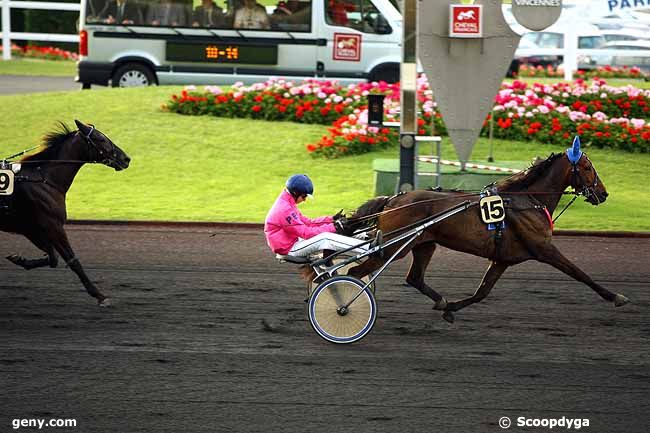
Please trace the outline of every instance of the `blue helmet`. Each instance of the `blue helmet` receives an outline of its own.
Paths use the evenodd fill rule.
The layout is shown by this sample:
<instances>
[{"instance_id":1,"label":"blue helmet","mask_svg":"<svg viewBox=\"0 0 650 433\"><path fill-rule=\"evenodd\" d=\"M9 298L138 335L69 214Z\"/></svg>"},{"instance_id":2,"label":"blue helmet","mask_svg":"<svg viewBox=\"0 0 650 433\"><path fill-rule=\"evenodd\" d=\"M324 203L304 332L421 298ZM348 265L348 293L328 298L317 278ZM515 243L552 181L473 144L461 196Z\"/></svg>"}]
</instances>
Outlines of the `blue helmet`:
<instances>
[{"instance_id":1,"label":"blue helmet","mask_svg":"<svg viewBox=\"0 0 650 433\"><path fill-rule=\"evenodd\" d=\"M307 175L301 174L297 174L292 176L288 179L286 183L286 187L289 192L294 195L309 195L313 194L314 187L312 182Z\"/></svg>"}]
</instances>

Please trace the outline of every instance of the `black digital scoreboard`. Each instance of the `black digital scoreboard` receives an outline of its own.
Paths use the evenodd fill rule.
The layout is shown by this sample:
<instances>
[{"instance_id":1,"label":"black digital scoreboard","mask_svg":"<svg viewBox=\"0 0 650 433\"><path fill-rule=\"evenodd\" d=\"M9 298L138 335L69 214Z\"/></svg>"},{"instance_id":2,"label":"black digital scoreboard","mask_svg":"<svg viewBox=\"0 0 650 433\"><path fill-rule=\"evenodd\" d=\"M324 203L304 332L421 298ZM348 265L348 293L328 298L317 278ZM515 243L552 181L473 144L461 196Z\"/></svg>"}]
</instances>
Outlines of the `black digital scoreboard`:
<instances>
[{"instance_id":1,"label":"black digital scoreboard","mask_svg":"<svg viewBox=\"0 0 650 433\"><path fill-rule=\"evenodd\" d=\"M252 64L277 65L278 50L278 46L248 45L233 43L222 43L218 42L212 43L180 42L176 42L168 41L166 45L166 60L171 61L200 62L209 63L232 64Z\"/></svg>"}]
</instances>

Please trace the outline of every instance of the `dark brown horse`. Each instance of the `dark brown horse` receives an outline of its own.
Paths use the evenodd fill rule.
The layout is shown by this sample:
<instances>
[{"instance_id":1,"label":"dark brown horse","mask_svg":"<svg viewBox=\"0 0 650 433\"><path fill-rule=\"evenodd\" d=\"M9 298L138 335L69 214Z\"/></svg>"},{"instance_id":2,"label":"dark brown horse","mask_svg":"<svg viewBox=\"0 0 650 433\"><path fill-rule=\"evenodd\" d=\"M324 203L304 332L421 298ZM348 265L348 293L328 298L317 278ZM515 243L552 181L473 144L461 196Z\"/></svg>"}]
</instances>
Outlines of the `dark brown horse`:
<instances>
[{"instance_id":1,"label":"dark brown horse","mask_svg":"<svg viewBox=\"0 0 650 433\"><path fill-rule=\"evenodd\" d=\"M485 298L508 267L532 259L548 264L590 287L604 299L618 307L630 302L624 295L612 293L598 284L560 253L552 243L552 224L550 218L557 206L563 192L570 186L594 206L604 202L608 194L590 160L580 150L579 145L561 154L553 154L547 159L514 176L490 186L492 191L499 194L504 200L506 215L504 229L489 230L481 218L479 206L475 206L430 227L397 257L402 258L411 251L413 257L406 281L434 301L434 308L444 311L443 318L450 322L454 320L453 313ZM362 206L350 217L351 229L359 227L353 222L378 212L377 216L360 224L375 224L385 234L443 211L466 200L478 201L477 194L454 192L417 191L390 197L381 197L371 200ZM437 245L490 259L490 264L478 288L472 297L450 302L425 283L425 272ZM386 250L383 257L373 257L349 271L349 275L360 278L378 269L390 255L398 249L399 244Z\"/></svg>"},{"instance_id":2,"label":"dark brown horse","mask_svg":"<svg viewBox=\"0 0 650 433\"><path fill-rule=\"evenodd\" d=\"M57 253L78 276L89 294L97 299L100 306L109 306L109 301L88 278L70 245L64 227L67 218L65 198L67 192L80 168L87 163L100 163L119 171L129 167L130 158L107 137L95 128L75 120L78 130L72 132L63 123L61 131L51 133L44 138L43 150L20 160L21 170L17 173L14 194L4 199L5 209L0 211L0 230L23 235L46 254L44 258L28 259L18 255L11 255L7 257L9 261L28 270L45 266L56 267L58 263Z\"/></svg>"}]
</instances>

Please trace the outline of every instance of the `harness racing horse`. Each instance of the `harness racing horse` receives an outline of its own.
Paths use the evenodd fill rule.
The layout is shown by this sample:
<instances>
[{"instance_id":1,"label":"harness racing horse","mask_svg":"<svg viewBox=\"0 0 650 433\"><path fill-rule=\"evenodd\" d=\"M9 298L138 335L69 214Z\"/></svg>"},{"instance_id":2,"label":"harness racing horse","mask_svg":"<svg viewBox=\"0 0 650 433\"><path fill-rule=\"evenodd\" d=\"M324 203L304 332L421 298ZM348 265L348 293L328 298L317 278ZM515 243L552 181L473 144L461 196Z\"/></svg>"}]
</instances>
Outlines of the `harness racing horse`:
<instances>
[{"instance_id":1,"label":"harness racing horse","mask_svg":"<svg viewBox=\"0 0 650 433\"><path fill-rule=\"evenodd\" d=\"M36 247L45 252L45 258L29 259L14 254L7 257L9 261L27 270L47 266L54 268L58 265L57 253L78 276L89 294L95 298L100 306L108 306L111 302L89 279L70 246L64 226L67 217L65 200L66 194L80 168L87 163L101 163L118 171L128 168L131 159L106 136L94 127L75 120L79 131L71 131L65 124L61 124L62 130L45 136L42 150L19 161L22 169L17 176L14 192L11 197L10 210L5 214L0 214L0 230L25 235Z\"/></svg>"},{"instance_id":2,"label":"harness racing horse","mask_svg":"<svg viewBox=\"0 0 650 433\"><path fill-rule=\"evenodd\" d=\"M433 300L435 309L444 311L443 318L449 322L454 320L453 313L485 298L508 267L531 259L546 263L590 287L603 298L618 307L630 302L624 295L612 293L598 284L570 261L552 244L552 215L565 189L571 185L576 195L581 195L594 206L605 201L608 194L590 160L581 150L577 136L573 147L560 154L554 154L523 172L491 185L491 193L501 196L505 205L505 226L490 231L482 220L479 207L475 206L431 226L399 255L397 260L412 252L412 262L405 281ZM349 234L360 227L374 225L384 233L384 239L391 239L389 233L446 210L471 198L475 200L477 195L454 191L447 192L415 191L391 197L378 197L362 205L349 219ZM424 282L424 274L437 245L490 259L491 263L474 295L451 303ZM361 278L375 271L385 262L385 258L376 256L349 270L348 275ZM399 248L400 244L387 249L382 256L389 257Z\"/></svg>"}]
</instances>

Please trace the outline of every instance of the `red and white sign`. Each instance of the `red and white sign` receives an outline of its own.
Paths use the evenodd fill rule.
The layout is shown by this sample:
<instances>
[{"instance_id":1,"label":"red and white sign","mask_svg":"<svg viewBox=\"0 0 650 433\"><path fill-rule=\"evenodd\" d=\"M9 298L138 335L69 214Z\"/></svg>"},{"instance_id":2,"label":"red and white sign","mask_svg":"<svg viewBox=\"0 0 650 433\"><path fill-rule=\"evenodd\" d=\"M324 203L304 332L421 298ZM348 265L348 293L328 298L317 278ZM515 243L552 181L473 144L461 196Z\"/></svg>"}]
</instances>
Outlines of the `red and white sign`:
<instances>
[{"instance_id":1,"label":"red and white sign","mask_svg":"<svg viewBox=\"0 0 650 433\"><path fill-rule=\"evenodd\" d=\"M471 38L478 38L482 37L483 29L483 22L482 5L468 5L450 4L450 37Z\"/></svg>"},{"instance_id":2,"label":"red and white sign","mask_svg":"<svg viewBox=\"0 0 650 433\"><path fill-rule=\"evenodd\" d=\"M355 61L359 61L361 56L361 35L357 34L349 34L335 33L334 35L333 60Z\"/></svg>"}]
</instances>

